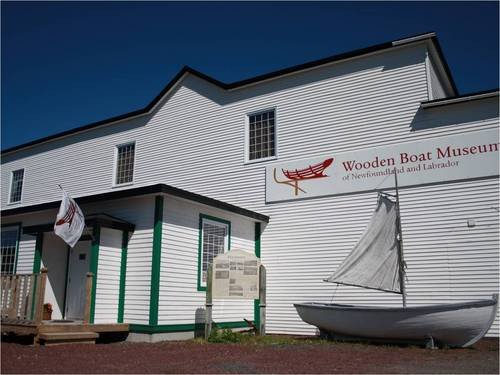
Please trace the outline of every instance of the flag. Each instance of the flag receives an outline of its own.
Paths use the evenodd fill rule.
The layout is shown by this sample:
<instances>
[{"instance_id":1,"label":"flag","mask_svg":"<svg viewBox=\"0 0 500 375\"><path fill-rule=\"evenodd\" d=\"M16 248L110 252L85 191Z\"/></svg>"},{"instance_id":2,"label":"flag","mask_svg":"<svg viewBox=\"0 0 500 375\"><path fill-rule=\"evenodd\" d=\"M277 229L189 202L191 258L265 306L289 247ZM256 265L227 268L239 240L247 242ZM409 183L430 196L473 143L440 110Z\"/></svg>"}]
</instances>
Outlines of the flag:
<instances>
[{"instance_id":1,"label":"flag","mask_svg":"<svg viewBox=\"0 0 500 375\"><path fill-rule=\"evenodd\" d=\"M62 188L62 199L60 208L56 218L56 221L54 225L54 230L55 234L64 240L70 247L74 247L80 238L85 226L84 217L80 208L72 198Z\"/></svg>"}]
</instances>

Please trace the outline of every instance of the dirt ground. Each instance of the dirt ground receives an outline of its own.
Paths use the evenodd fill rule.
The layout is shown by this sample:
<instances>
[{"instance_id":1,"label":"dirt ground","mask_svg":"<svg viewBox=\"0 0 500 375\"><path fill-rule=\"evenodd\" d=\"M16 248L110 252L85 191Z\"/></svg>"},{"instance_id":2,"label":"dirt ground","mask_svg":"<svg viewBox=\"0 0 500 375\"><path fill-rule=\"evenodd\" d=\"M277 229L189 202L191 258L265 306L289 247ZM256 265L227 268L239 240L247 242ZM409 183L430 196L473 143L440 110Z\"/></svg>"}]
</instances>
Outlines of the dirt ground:
<instances>
[{"instance_id":1,"label":"dirt ground","mask_svg":"<svg viewBox=\"0 0 500 375\"><path fill-rule=\"evenodd\" d=\"M2 341L1 350L1 374L20 373L164 373L343 373L484 373L499 374L499 347L497 339L485 339L468 348L464 349L443 349L433 350L410 346L396 346L344 343L309 340L296 344L259 345L202 343L193 341L183 342L164 342L152 344L143 343L79 344L37 347Z\"/></svg>"}]
</instances>

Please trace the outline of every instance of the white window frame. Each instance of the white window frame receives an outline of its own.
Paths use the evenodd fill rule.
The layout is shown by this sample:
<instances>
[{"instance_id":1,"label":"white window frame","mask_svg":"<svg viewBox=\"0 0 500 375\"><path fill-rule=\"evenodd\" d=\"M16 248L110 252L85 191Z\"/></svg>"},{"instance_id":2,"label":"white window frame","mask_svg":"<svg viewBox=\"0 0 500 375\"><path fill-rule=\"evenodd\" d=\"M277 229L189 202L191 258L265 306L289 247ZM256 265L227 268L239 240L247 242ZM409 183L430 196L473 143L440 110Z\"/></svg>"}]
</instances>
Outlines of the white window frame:
<instances>
[{"instance_id":1,"label":"white window frame","mask_svg":"<svg viewBox=\"0 0 500 375\"><path fill-rule=\"evenodd\" d=\"M26 169L24 168L17 168L19 169L12 170L10 174L10 180L8 196L8 204L11 205L16 204L20 204L22 203L25 185L26 177ZM23 170L23 175L21 193L20 199L17 201L12 201L12 186L13 182L14 172L19 171L19 170Z\"/></svg>"},{"instance_id":2,"label":"white window frame","mask_svg":"<svg viewBox=\"0 0 500 375\"><path fill-rule=\"evenodd\" d=\"M114 150L114 158L112 178L112 187L120 187L132 185L134 184L136 176L136 171L137 149L137 141L131 141L129 142L122 143L115 145ZM120 147L128 146L129 145L134 145L134 155L133 172L132 181L118 184L117 182L116 184L117 178L118 156L118 151Z\"/></svg>"},{"instance_id":3,"label":"white window frame","mask_svg":"<svg viewBox=\"0 0 500 375\"><path fill-rule=\"evenodd\" d=\"M226 234L224 240L224 249L223 253L227 253L230 249L230 237L231 223L228 221L223 219L207 217L207 215L201 215L200 242L200 260L198 272L199 284L198 288L202 290L206 289L206 281L203 281L203 261L204 249L203 245L204 231L204 224L207 223L214 226L226 228Z\"/></svg>"},{"instance_id":4,"label":"white window frame","mask_svg":"<svg viewBox=\"0 0 500 375\"><path fill-rule=\"evenodd\" d=\"M251 164L269 161L278 159L279 154L278 153L278 106L263 108L249 111L245 115L245 159L244 164ZM273 156L251 160L250 161L249 154L249 142L250 140L249 117L253 115L270 111L274 111L274 133L275 155Z\"/></svg>"}]
</instances>

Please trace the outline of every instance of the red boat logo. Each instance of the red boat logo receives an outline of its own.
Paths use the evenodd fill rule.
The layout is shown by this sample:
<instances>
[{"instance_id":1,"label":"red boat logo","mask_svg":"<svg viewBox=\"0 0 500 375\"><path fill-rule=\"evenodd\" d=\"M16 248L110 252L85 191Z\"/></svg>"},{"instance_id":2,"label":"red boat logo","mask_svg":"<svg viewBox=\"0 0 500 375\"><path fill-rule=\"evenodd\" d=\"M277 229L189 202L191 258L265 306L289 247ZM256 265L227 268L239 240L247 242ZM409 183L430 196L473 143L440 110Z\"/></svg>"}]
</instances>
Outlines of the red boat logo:
<instances>
[{"instance_id":1,"label":"red boat logo","mask_svg":"<svg viewBox=\"0 0 500 375\"><path fill-rule=\"evenodd\" d=\"M294 195L297 196L299 190L305 193L307 192L299 187L299 182L304 180L308 180L326 177L328 177L324 172L333 162L335 158L329 158L320 163L313 165L309 165L309 167L303 169L287 170L282 169L282 173L288 180L279 181L276 175L276 168L274 168L273 175L274 179L276 183L286 184L292 186L294 189Z\"/></svg>"}]
</instances>

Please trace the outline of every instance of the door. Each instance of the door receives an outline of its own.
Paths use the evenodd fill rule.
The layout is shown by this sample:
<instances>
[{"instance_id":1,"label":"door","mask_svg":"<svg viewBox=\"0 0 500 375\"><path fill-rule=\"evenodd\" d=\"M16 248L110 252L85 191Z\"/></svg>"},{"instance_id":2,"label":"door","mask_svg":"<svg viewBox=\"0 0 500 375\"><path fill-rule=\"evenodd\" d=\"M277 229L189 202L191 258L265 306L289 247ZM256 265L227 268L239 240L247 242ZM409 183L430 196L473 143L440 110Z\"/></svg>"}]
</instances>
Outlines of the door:
<instances>
[{"instance_id":1,"label":"door","mask_svg":"<svg viewBox=\"0 0 500 375\"><path fill-rule=\"evenodd\" d=\"M91 241L79 241L70 251L68 262L68 276L66 292L66 304L65 319L78 320L82 320L83 318L85 305L86 283L86 275L89 270Z\"/></svg>"}]
</instances>

